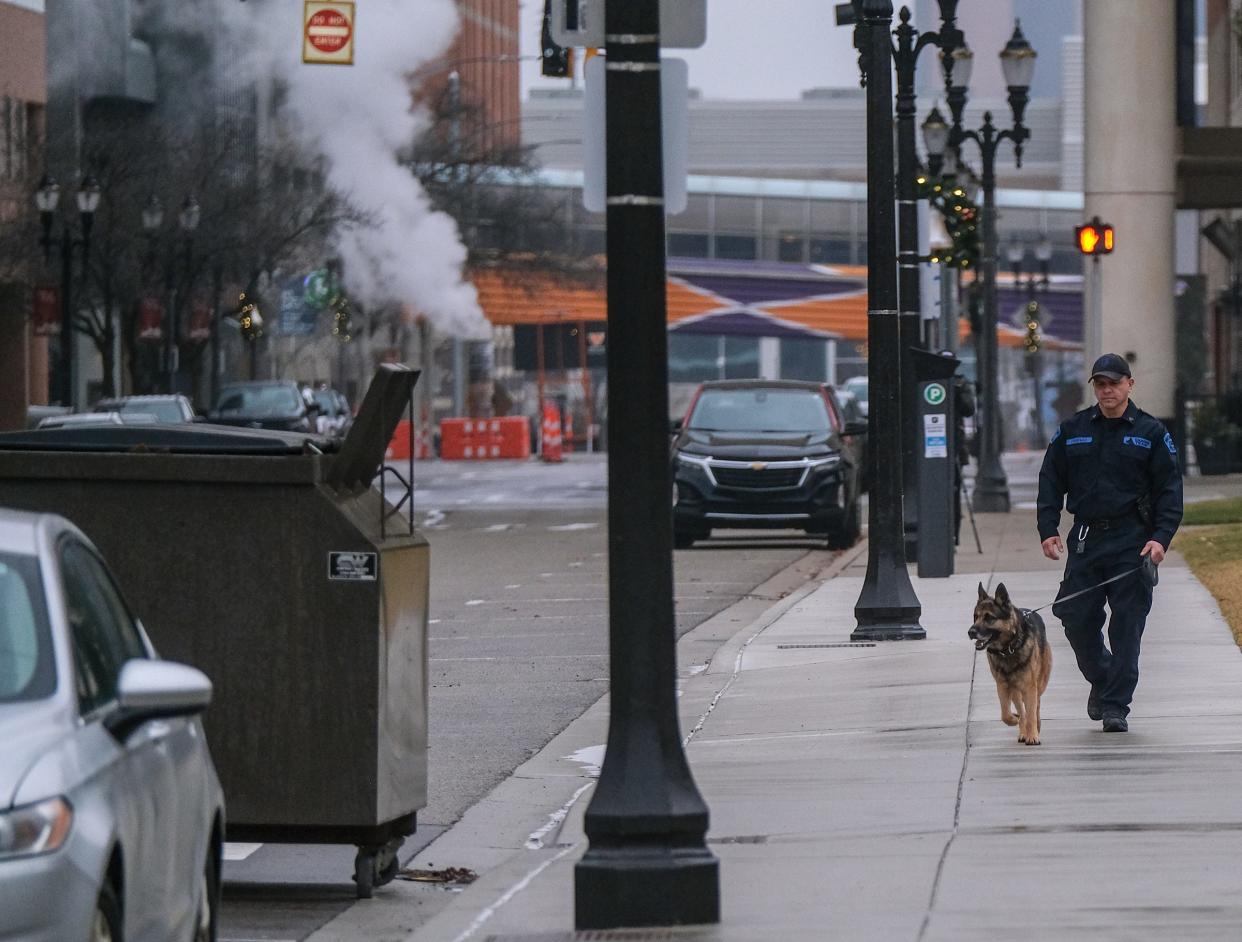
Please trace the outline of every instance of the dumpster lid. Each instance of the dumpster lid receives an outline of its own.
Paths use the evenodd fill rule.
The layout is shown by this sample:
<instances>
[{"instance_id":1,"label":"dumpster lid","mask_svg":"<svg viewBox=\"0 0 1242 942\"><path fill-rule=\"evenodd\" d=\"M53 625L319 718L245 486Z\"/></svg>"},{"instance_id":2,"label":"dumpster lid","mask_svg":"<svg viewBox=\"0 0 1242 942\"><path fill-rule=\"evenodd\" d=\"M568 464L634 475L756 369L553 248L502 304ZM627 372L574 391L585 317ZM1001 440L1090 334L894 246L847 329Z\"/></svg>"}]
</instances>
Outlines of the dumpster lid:
<instances>
[{"instance_id":1,"label":"dumpster lid","mask_svg":"<svg viewBox=\"0 0 1242 942\"><path fill-rule=\"evenodd\" d=\"M337 440L321 435L198 423L180 424L108 425L38 429L0 433L0 450L45 451L78 451L122 453L145 452L180 454L244 455L272 456L304 454L310 452L335 452L338 448Z\"/></svg>"},{"instance_id":2,"label":"dumpster lid","mask_svg":"<svg viewBox=\"0 0 1242 942\"><path fill-rule=\"evenodd\" d=\"M412 394L421 372L396 363L383 363L377 370L337 456L326 473L326 482L338 490L366 489L370 487L384 463L386 451L398 423L407 412L412 414Z\"/></svg>"}]
</instances>

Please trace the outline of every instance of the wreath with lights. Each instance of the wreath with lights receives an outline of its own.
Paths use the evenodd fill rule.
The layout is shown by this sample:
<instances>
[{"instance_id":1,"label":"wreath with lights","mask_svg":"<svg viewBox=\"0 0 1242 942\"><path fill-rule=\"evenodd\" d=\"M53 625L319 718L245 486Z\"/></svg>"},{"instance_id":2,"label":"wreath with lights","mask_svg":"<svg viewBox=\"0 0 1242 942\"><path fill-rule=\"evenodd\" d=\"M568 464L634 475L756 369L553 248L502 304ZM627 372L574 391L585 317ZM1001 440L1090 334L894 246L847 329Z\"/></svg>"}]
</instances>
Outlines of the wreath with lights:
<instances>
[{"instance_id":1,"label":"wreath with lights","mask_svg":"<svg viewBox=\"0 0 1242 942\"><path fill-rule=\"evenodd\" d=\"M981 244L979 231L980 207L960 185L921 173L917 178L919 198L927 200L933 209L940 213L951 241L946 250L934 251L928 261L965 270L976 267L980 256Z\"/></svg>"}]
</instances>

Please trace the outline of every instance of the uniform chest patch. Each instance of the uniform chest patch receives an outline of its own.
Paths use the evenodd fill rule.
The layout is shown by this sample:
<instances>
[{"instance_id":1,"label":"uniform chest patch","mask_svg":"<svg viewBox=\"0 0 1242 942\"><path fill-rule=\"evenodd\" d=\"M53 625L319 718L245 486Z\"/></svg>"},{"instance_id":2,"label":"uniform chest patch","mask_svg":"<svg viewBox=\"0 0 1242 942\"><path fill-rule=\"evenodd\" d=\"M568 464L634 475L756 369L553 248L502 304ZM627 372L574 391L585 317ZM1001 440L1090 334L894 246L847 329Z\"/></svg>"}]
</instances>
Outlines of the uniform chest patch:
<instances>
[{"instance_id":1,"label":"uniform chest patch","mask_svg":"<svg viewBox=\"0 0 1242 942\"><path fill-rule=\"evenodd\" d=\"M1068 446L1080 445L1085 444L1090 444L1093 440L1093 436L1081 436L1067 439L1066 444Z\"/></svg>"},{"instance_id":2,"label":"uniform chest patch","mask_svg":"<svg viewBox=\"0 0 1242 942\"><path fill-rule=\"evenodd\" d=\"M1151 440L1143 437L1127 435L1123 437L1123 444L1129 444L1138 446L1142 448L1150 450L1152 446Z\"/></svg>"}]
</instances>

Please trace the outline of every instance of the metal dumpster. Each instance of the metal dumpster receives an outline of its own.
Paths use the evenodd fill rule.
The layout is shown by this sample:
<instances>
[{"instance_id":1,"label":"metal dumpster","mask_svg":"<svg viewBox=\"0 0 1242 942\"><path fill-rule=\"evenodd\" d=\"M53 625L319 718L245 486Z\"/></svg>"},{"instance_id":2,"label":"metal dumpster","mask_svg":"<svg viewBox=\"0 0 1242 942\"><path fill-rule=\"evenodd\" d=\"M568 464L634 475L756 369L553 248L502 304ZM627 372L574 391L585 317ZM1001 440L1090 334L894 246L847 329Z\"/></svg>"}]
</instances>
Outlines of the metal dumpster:
<instances>
[{"instance_id":1,"label":"metal dumpster","mask_svg":"<svg viewBox=\"0 0 1242 942\"><path fill-rule=\"evenodd\" d=\"M396 876L396 848L415 828L417 811L427 803L427 634L429 547L412 518L412 481L383 464L392 429L410 404L418 372L386 364L377 374L343 444L311 435L211 426L108 426L0 434L0 504L65 515L85 531L109 559L127 598L163 656L194 665L212 677L216 698L205 720L214 758L227 796L229 840L357 844L355 879L360 897ZM405 483L405 495L394 508L372 484L379 476L393 476Z\"/></svg>"}]
</instances>

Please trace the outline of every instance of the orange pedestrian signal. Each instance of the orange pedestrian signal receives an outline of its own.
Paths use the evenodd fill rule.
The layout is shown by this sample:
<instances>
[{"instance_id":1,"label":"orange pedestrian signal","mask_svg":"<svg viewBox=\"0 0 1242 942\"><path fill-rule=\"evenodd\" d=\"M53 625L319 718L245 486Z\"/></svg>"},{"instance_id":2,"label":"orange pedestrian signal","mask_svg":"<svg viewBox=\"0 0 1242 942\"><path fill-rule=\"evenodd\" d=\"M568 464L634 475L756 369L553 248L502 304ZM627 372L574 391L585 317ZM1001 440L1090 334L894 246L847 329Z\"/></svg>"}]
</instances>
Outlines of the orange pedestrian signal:
<instances>
[{"instance_id":1,"label":"orange pedestrian signal","mask_svg":"<svg viewBox=\"0 0 1242 942\"><path fill-rule=\"evenodd\" d=\"M1113 252L1115 244L1114 228L1111 224L1103 223L1097 215L1088 223L1076 228L1077 243L1081 255L1096 256Z\"/></svg>"}]
</instances>

